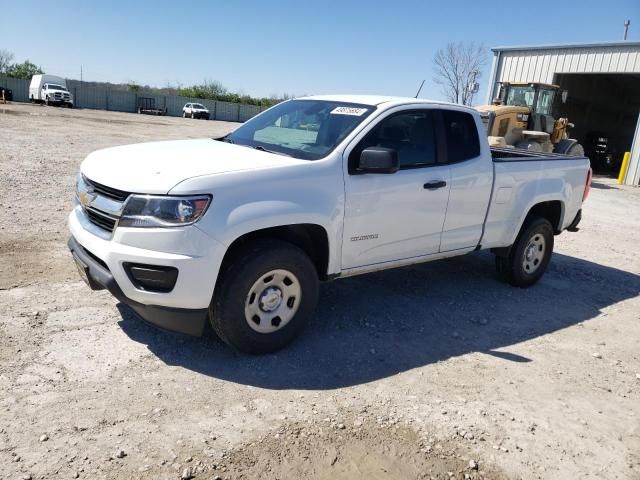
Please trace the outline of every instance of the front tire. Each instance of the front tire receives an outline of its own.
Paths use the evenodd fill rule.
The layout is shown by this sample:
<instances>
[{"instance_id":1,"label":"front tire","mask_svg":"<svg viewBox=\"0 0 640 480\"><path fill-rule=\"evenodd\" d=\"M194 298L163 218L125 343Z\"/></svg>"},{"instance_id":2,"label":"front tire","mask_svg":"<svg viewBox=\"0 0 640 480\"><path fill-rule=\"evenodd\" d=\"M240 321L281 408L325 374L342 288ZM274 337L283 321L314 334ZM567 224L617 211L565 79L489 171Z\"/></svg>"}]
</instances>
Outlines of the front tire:
<instances>
[{"instance_id":1,"label":"front tire","mask_svg":"<svg viewBox=\"0 0 640 480\"><path fill-rule=\"evenodd\" d=\"M303 329L313 315L317 303L319 284L316 268L306 253L291 243L276 240L261 240L252 244L233 257L220 276L209 311L209 316L213 329L221 339L238 350L251 354L263 354L277 351L289 344Z\"/></svg>"},{"instance_id":2,"label":"front tire","mask_svg":"<svg viewBox=\"0 0 640 480\"><path fill-rule=\"evenodd\" d=\"M514 286L525 288L537 283L546 270L552 255L554 243L554 234L552 225L547 219L539 217L528 217L514 243L506 256L496 256L496 270L502 278Z\"/></svg>"}]
</instances>

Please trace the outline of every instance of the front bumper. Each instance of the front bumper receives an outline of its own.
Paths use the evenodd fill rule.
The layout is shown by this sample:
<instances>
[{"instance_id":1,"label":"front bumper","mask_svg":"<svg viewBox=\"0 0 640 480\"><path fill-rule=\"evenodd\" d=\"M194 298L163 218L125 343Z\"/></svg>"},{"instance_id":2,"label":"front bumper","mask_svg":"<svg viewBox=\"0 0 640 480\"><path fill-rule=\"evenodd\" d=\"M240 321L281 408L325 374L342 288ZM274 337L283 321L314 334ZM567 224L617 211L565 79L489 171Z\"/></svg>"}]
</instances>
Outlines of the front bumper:
<instances>
[{"instance_id":1,"label":"front bumper","mask_svg":"<svg viewBox=\"0 0 640 480\"><path fill-rule=\"evenodd\" d=\"M206 321L206 316L212 297L225 249L221 244L195 226L160 229L150 229L117 227L112 235L89 222L81 207L76 206L69 216L69 227L72 237L69 247L87 268L90 286L108 289L120 301L131 306L145 320L164 328L193 335L201 334ZM137 264L166 267L172 267L178 271L177 280L172 290L164 292L144 290L134 283L126 270L129 264Z\"/></svg>"},{"instance_id":2,"label":"front bumper","mask_svg":"<svg viewBox=\"0 0 640 480\"><path fill-rule=\"evenodd\" d=\"M51 96L49 97L49 101L50 103L61 104L73 104L73 99L69 98L62 97L56 96Z\"/></svg>"},{"instance_id":3,"label":"front bumper","mask_svg":"<svg viewBox=\"0 0 640 480\"><path fill-rule=\"evenodd\" d=\"M100 262L77 242L75 238L71 237L68 242L68 246L79 268L84 268L84 274L87 278L87 282L93 290L107 289L116 299L130 307L144 320L165 329L195 336L203 335L207 319L208 309L184 309L153 305L147 305L134 301L126 296L107 267Z\"/></svg>"}]
</instances>

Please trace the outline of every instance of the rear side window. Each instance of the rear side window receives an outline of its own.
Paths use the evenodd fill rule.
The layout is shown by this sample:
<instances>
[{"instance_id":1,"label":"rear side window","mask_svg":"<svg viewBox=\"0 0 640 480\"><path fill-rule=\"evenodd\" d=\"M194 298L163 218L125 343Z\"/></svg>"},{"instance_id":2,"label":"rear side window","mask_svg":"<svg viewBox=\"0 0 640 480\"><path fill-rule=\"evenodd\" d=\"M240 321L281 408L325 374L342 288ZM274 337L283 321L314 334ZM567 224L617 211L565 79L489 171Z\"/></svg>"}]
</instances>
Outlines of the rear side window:
<instances>
[{"instance_id":1,"label":"rear side window","mask_svg":"<svg viewBox=\"0 0 640 480\"><path fill-rule=\"evenodd\" d=\"M448 160L451 163L459 162L474 158L480 155L480 146L476 124L472 115L468 113L451 110L442 110L446 140Z\"/></svg>"}]
</instances>

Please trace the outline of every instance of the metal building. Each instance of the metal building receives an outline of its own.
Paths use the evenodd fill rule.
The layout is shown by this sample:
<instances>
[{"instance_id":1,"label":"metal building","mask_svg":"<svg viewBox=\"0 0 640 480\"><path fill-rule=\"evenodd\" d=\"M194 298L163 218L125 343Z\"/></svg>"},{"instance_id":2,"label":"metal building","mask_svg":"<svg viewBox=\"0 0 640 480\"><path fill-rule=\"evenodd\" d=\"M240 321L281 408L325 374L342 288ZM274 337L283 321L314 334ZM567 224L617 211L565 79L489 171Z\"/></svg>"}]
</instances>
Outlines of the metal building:
<instances>
[{"instance_id":1,"label":"metal building","mask_svg":"<svg viewBox=\"0 0 640 480\"><path fill-rule=\"evenodd\" d=\"M623 41L625 42L508 47L499 47L492 49L494 55L488 89L487 104L497 96L498 83L503 81L520 82L540 82L558 85L567 92L564 104L558 98L554 109L556 116L568 117L575 127L570 134L584 145L596 136L607 137L613 157L620 164L625 151L631 151L631 158L625 179L625 184L636 185L640 184L640 42Z\"/></svg>"}]
</instances>

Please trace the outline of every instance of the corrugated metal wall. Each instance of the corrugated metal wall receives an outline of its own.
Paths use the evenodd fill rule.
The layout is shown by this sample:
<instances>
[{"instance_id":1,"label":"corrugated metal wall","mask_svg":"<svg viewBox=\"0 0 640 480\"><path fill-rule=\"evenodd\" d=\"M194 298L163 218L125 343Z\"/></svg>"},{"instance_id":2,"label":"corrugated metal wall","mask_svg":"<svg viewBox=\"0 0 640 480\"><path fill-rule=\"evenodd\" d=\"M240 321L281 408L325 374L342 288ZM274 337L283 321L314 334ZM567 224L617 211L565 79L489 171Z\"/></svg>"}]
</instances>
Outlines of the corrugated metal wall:
<instances>
[{"instance_id":1,"label":"corrugated metal wall","mask_svg":"<svg viewBox=\"0 0 640 480\"><path fill-rule=\"evenodd\" d=\"M5 77L0 77L0 86L12 90L13 97L14 101L25 102L29 100L29 81L24 80Z\"/></svg>"},{"instance_id":2,"label":"corrugated metal wall","mask_svg":"<svg viewBox=\"0 0 640 480\"><path fill-rule=\"evenodd\" d=\"M527 50L529 49L500 51L500 58L495 78L496 82L505 81L523 82L532 81L548 83L553 83L555 74L562 73L640 73L640 48L634 45L626 46L616 45L614 46L599 46L579 48L558 48ZM496 94L496 88L494 84L491 97Z\"/></svg>"},{"instance_id":3,"label":"corrugated metal wall","mask_svg":"<svg viewBox=\"0 0 640 480\"><path fill-rule=\"evenodd\" d=\"M155 99L157 107L166 108L168 116L182 116L182 108L187 103L193 102L205 105L209 109L211 120L217 120L239 122L244 122L268 108L252 105L176 96L168 96L110 90L102 88L78 86L76 81L69 81L69 89L74 97L75 107L82 108L98 109L125 112L136 112L137 96L151 97ZM29 102L29 80L0 77L0 86L11 89L13 93L13 99L17 102Z\"/></svg>"},{"instance_id":4,"label":"corrugated metal wall","mask_svg":"<svg viewBox=\"0 0 640 480\"><path fill-rule=\"evenodd\" d=\"M623 43L561 47L517 47L494 50L495 56L489 83L487 103L497 96L498 83L502 81L554 83L556 74L580 73L640 74L640 44L636 42ZM632 150L632 159L626 183L637 184L640 179L640 123L635 134Z\"/></svg>"}]
</instances>

